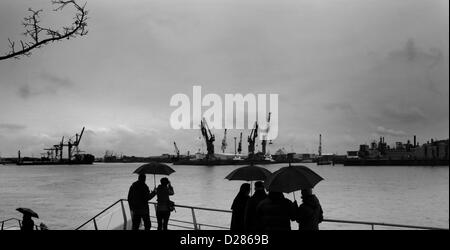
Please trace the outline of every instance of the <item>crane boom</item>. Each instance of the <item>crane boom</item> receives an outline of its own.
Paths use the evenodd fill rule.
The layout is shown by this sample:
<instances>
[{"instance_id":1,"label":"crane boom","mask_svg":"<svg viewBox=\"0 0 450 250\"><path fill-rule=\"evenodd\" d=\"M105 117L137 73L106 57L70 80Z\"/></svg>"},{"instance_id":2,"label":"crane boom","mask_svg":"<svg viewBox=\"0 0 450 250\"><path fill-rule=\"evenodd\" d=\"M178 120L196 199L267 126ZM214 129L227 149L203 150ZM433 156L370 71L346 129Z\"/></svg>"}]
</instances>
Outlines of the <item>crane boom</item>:
<instances>
[{"instance_id":1,"label":"crane boom","mask_svg":"<svg viewBox=\"0 0 450 250\"><path fill-rule=\"evenodd\" d=\"M225 152L227 145L226 139L227 133L227 129L225 129L224 132L224 137L222 141L222 146L221 148L223 153L225 153Z\"/></svg>"}]
</instances>

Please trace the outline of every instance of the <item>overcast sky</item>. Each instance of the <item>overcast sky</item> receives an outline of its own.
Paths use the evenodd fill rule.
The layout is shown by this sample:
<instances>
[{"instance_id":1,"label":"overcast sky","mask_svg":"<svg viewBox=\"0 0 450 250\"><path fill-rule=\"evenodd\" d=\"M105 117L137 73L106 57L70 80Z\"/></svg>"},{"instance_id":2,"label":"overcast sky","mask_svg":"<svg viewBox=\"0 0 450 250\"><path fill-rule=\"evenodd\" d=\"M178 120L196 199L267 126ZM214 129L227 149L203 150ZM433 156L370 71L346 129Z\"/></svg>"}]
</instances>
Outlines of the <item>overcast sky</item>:
<instances>
[{"instance_id":1,"label":"overcast sky","mask_svg":"<svg viewBox=\"0 0 450 250\"><path fill-rule=\"evenodd\" d=\"M204 94L213 93L223 96L227 93L279 93L279 137L268 150L284 148L298 152L317 152L318 135L322 133L324 153L343 153L384 135L387 142L406 141L416 134L420 144L431 138L443 139L449 137L449 2L445 0L325 0L272 1L192 0L186 1L88 0L89 15L87 36L49 45L20 60L0 61L0 156L15 156L19 148L26 155L38 155L44 147L57 143L63 135L71 136L86 126L87 131L81 148L100 157L107 150L142 156L173 153L173 140L183 153L202 149L199 131L173 130L169 125L170 114L175 108L168 105L173 94L182 93L192 96L192 85L201 85ZM72 10L52 14L50 0L2 0L0 4L0 54L8 50L8 38L19 39L23 30L20 24L29 7L45 9L42 22L57 27L59 23L70 23ZM240 131L229 131L229 152L235 151L232 139ZM216 151L219 151L223 130L216 133Z\"/></svg>"}]
</instances>

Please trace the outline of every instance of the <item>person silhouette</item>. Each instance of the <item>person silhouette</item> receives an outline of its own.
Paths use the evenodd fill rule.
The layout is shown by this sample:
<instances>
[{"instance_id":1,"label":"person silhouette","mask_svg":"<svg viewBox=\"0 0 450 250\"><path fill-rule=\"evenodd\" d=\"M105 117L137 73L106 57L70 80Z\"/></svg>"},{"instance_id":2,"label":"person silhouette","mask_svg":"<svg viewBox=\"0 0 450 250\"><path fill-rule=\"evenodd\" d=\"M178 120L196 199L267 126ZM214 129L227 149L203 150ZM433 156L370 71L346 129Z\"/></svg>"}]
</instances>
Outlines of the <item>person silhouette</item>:
<instances>
[{"instance_id":1,"label":"person silhouette","mask_svg":"<svg viewBox=\"0 0 450 250\"><path fill-rule=\"evenodd\" d=\"M296 208L292 202L284 197L283 193L280 192L270 191L267 197L262 201L258 205L256 209L256 219L258 222L257 229L265 231L284 230L291 230L291 220L295 220L295 210Z\"/></svg>"},{"instance_id":2,"label":"person silhouette","mask_svg":"<svg viewBox=\"0 0 450 250\"><path fill-rule=\"evenodd\" d=\"M302 203L299 207L297 213L298 213L296 221L299 223L299 230L319 230L319 225L323 220L323 211L319 201L317 197L312 193L312 189L301 189L302 199Z\"/></svg>"},{"instance_id":3,"label":"person silhouette","mask_svg":"<svg viewBox=\"0 0 450 250\"><path fill-rule=\"evenodd\" d=\"M232 210L232 214L230 230L235 231L241 231L245 230L245 211L247 203L249 199L250 187L251 187L249 183L245 183L241 185L239 193L238 193L233 201L231 208Z\"/></svg>"},{"instance_id":4,"label":"person silhouette","mask_svg":"<svg viewBox=\"0 0 450 250\"><path fill-rule=\"evenodd\" d=\"M156 191L157 195L157 206L156 213L158 224L158 230L167 230L168 226L168 222L170 217L173 202L169 200L171 199L168 197L174 195L174 190L168 178L164 177L165 178L161 178L160 182L161 184L157 187Z\"/></svg>"},{"instance_id":5,"label":"person silhouette","mask_svg":"<svg viewBox=\"0 0 450 250\"><path fill-rule=\"evenodd\" d=\"M129 190L128 195L128 201L131 213L132 221L132 230L139 230L141 219L143 220L145 230L150 230L151 227L150 212L148 205L148 201L152 199L156 195L155 191L150 192L148 187L145 182L146 180L146 174L139 174L137 181L132 184Z\"/></svg>"},{"instance_id":6,"label":"person silhouette","mask_svg":"<svg viewBox=\"0 0 450 250\"><path fill-rule=\"evenodd\" d=\"M247 203L245 213L245 229L248 230L252 231L257 230L256 208L259 203L267 197L264 186L263 182L259 181L256 181L254 185L255 190L254 194L250 197Z\"/></svg>"},{"instance_id":7,"label":"person silhouette","mask_svg":"<svg viewBox=\"0 0 450 250\"><path fill-rule=\"evenodd\" d=\"M25 213L23 214L21 230L24 231L33 231L34 229L34 220L33 222L31 215L29 213Z\"/></svg>"}]
</instances>

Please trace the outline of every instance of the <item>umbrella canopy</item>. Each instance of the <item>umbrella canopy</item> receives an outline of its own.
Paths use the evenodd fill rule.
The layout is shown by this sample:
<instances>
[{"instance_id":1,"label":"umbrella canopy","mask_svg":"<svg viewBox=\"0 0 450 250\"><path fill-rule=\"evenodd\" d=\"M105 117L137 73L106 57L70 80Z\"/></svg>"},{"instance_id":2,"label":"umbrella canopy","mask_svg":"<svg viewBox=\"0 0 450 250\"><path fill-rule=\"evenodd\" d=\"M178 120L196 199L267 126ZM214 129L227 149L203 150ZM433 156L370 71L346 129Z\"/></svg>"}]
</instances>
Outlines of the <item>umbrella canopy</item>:
<instances>
[{"instance_id":1,"label":"umbrella canopy","mask_svg":"<svg viewBox=\"0 0 450 250\"><path fill-rule=\"evenodd\" d=\"M256 181L260 180L263 181L267 179L272 173L268 170L264 168L258 166L250 165L251 166L246 166L236 169L230 173L224 179L233 180L252 181Z\"/></svg>"},{"instance_id":2,"label":"umbrella canopy","mask_svg":"<svg viewBox=\"0 0 450 250\"><path fill-rule=\"evenodd\" d=\"M28 214L32 217L39 218L38 214L31 209L27 208L17 208L16 210L24 214Z\"/></svg>"},{"instance_id":3,"label":"umbrella canopy","mask_svg":"<svg viewBox=\"0 0 450 250\"><path fill-rule=\"evenodd\" d=\"M152 162L145 164L136 169L133 173L140 174L152 174L157 175L155 174L162 175L169 175L174 172L176 171L172 169L172 168L165 164L157 162Z\"/></svg>"},{"instance_id":4,"label":"umbrella canopy","mask_svg":"<svg viewBox=\"0 0 450 250\"><path fill-rule=\"evenodd\" d=\"M305 166L302 166L292 166L284 167L276 171L266 180L265 184L266 190L272 191L288 193L303 189L307 189L312 188L319 182L324 179L313 171Z\"/></svg>"}]
</instances>

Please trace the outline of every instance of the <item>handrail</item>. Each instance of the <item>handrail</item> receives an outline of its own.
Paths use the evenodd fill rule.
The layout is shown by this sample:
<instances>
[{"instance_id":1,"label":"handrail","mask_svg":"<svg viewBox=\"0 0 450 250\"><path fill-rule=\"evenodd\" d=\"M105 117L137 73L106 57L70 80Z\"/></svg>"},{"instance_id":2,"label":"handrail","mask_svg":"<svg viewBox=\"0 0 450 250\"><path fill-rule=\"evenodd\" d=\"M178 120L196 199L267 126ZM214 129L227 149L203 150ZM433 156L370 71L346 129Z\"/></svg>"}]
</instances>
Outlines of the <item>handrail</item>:
<instances>
[{"instance_id":1,"label":"handrail","mask_svg":"<svg viewBox=\"0 0 450 250\"><path fill-rule=\"evenodd\" d=\"M20 229L21 224L21 220L16 218L11 218L1 221L0 222L1 223L0 230L4 230L4 226L5 222L12 221L14 220L18 222L19 226Z\"/></svg>"},{"instance_id":2,"label":"handrail","mask_svg":"<svg viewBox=\"0 0 450 250\"><path fill-rule=\"evenodd\" d=\"M4 229L4 224L9 221L16 221L18 222L18 226L21 230L22 224L22 220L15 218L11 218L1 221L0 222L0 231L4 230L5 228ZM35 230L40 230L40 226L36 225L34 225ZM10 228L14 228L13 226L9 226L11 227L7 227Z\"/></svg>"},{"instance_id":3,"label":"handrail","mask_svg":"<svg viewBox=\"0 0 450 250\"><path fill-rule=\"evenodd\" d=\"M324 219L323 222L351 224L367 225L371 226L371 229L374 230L376 226L393 227L402 228L419 229L430 230L450 230L447 228L431 227L411 225L400 224L386 223L379 222L361 221L341 220L333 219ZM229 228L221 226L199 223L196 221L195 210L208 211L217 212L232 213L232 210L227 210L194 206L180 205L175 205L175 207L191 209L193 218L192 222L172 219L170 221L189 224L193 225L193 230L199 230L203 226L215 228L225 229L229 229ZM84 223L80 226L75 229L78 230L90 222L94 220L94 226L97 230L96 218L105 212L118 203L121 202L127 201L127 199L120 199ZM122 212L126 221L126 216L124 210L123 203L122 206ZM169 224L174 226L184 228L188 228L184 226ZM156 202L149 202L149 204L156 205Z\"/></svg>"},{"instance_id":4,"label":"handrail","mask_svg":"<svg viewBox=\"0 0 450 250\"><path fill-rule=\"evenodd\" d=\"M399 224L385 223L379 222L359 221L340 220L332 219L325 219L322 221L327 222L331 222L348 224L352 224L371 225L373 230L374 226L377 226L397 227L402 228L420 229L429 230L448 230L450 229L434 227L419 226L411 225Z\"/></svg>"},{"instance_id":5,"label":"handrail","mask_svg":"<svg viewBox=\"0 0 450 250\"><path fill-rule=\"evenodd\" d=\"M120 199L118 200L111 205L106 208L87 221L80 226L75 229L76 230L80 229L81 228L90 222L94 220L99 216L123 200L125 199Z\"/></svg>"}]
</instances>

